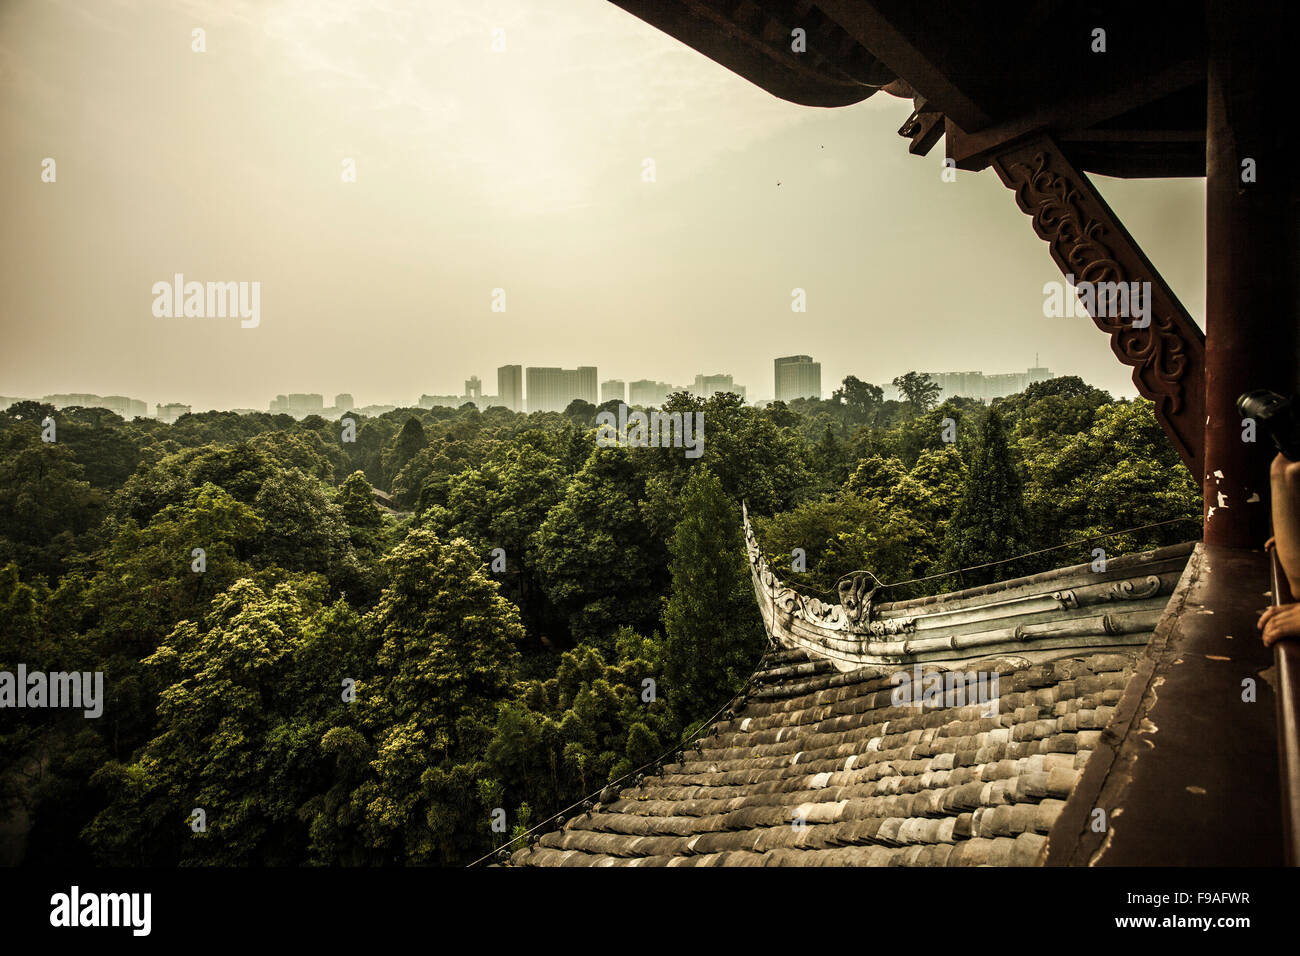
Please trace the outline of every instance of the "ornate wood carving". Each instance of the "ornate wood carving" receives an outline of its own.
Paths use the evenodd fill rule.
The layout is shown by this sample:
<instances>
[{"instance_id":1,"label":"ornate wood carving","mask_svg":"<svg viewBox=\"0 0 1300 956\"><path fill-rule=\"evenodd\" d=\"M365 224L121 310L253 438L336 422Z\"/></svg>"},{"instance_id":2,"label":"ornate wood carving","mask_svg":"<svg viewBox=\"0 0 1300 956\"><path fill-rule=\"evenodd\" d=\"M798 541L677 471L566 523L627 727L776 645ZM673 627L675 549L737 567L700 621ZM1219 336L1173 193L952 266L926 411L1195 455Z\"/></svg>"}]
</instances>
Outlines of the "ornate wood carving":
<instances>
[{"instance_id":1,"label":"ornate wood carving","mask_svg":"<svg viewBox=\"0 0 1300 956\"><path fill-rule=\"evenodd\" d=\"M1204 335L1084 174L1072 166L1049 135L1042 135L999 153L991 163L1004 184L1013 190L1019 208L1031 217L1036 235L1048 242L1051 256L1063 273L1074 276L1076 282L1149 282L1151 291L1150 326L1137 329L1132 318L1105 316L1094 306L1092 319L1098 328L1111 336L1111 348L1120 361L1133 368L1133 380L1140 394L1156 403L1156 416L1182 459L1198 481L1203 477L1204 411Z\"/></svg>"}]
</instances>

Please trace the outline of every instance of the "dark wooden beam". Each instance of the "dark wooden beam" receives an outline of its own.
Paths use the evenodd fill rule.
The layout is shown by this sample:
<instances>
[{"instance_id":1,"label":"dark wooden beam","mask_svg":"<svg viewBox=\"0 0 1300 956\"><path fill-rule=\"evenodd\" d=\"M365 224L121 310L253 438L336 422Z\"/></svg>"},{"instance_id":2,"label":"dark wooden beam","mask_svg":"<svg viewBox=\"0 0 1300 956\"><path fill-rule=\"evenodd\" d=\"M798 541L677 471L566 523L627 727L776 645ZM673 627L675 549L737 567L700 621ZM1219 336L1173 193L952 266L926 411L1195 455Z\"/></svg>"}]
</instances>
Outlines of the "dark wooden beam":
<instances>
[{"instance_id":1,"label":"dark wooden beam","mask_svg":"<svg viewBox=\"0 0 1300 956\"><path fill-rule=\"evenodd\" d=\"M1266 17L1255 17L1219 0L1208 3L1210 48L1207 155L1207 293L1206 469L1200 474L1205 494L1205 542L1258 549L1269 535L1269 462L1274 452L1264 435L1254 443L1244 442L1242 420L1234 402L1243 391L1265 388L1289 394L1297 387L1300 293L1300 191L1287 138L1289 89L1272 75L1292 54L1292 35ZM1242 176L1245 161L1252 163L1252 175Z\"/></svg>"},{"instance_id":2,"label":"dark wooden beam","mask_svg":"<svg viewBox=\"0 0 1300 956\"><path fill-rule=\"evenodd\" d=\"M1094 308L1093 323L1110 337L1112 350L1121 362L1132 367L1134 383L1141 395L1155 402L1157 418L1182 459L1199 481L1203 473L1205 337L1175 295L1088 179L1070 163L1050 136L1040 135L996 154L991 163L1003 183L1013 190L1019 209L1031 216L1035 234L1048 242L1050 254L1064 275L1073 275L1076 282L1150 282L1150 326L1138 329L1133 318L1102 315Z\"/></svg>"},{"instance_id":3,"label":"dark wooden beam","mask_svg":"<svg viewBox=\"0 0 1300 956\"><path fill-rule=\"evenodd\" d=\"M1120 143L1192 143L1204 145L1206 138L1205 130L1166 130L1103 128L1073 129L1065 130L1056 134L1059 141L1085 142Z\"/></svg>"},{"instance_id":4,"label":"dark wooden beam","mask_svg":"<svg viewBox=\"0 0 1300 956\"><path fill-rule=\"evenodd\" d=\"M910 139L909 152L914 155L926 156L945 133L944 117L942 113L927 110L922 100L920 104L898 130L899 135Z\"/></svg>"},{"instance_id":5,"label":"dark wooden beam","mask_svg":"<svg viewBox=\"0 0 1300 956\"><path fill-rule=\"evenodd\" d=\"M817 0L817 6L860 44L927 100L933 109L948 116L963 129L981 129L991 122L989 113L966 92L953 78L960 73L946 57L926 48L925 37L934 37L918 21L918 6L898 0Z\"/></svg>"},{"instance_id":6,"label":"dark wooden beam","mask_svg":"<svg viewBox=\"0 0 1300 956\"><path fill-rule=\"evenodd\" d=\"M1076 167L1087 172L1115 178L1202 178L1205 174L1204 145L1192 142L1178 142L1130 144L1061 141L1061 148Z\"/></svg>"},{"instance_id":7,"label":"dark wooden beam","mask_svg":"<svg viewBox=\"0 0 1300 956\"><path fill-rule=\"evenodd\" d=\"M958 123L948 123L946 153L960 169L974 171L987 168L994 154L1014 142L1042 131L1077 130L1093 127L1201 82L1205 76L1205 61L1198 59L1173 64L1147 78L1101 93L1064 100L975 132L964 131ZM1168 135L1163 131L1155 135Z\"/></svg>"}]
</instances>

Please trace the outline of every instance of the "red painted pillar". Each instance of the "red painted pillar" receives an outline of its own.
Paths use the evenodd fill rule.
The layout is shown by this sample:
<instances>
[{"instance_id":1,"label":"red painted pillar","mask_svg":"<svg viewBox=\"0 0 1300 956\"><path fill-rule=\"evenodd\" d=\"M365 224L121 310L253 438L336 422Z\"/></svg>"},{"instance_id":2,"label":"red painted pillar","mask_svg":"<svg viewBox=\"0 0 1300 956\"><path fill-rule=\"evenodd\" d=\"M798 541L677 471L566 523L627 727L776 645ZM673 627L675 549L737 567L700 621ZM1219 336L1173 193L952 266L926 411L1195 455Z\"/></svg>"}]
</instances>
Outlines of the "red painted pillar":
<instances>
[{"instance_id":1,"label":"red painted pillar","mask_svg":"<svg viewBox=\"0 0 1300 956\"><path fill-rule=\"evenodd\" d=\"M1204 541L1230 547L1260 548L1269 534L1269 463L1276 450L1262 431L1254 445L1243 441L1243 423L1234 403L1241 392L1265 387L1287 395L1296 391L1300 364L1300 242L1300 172L1297 155L1284 152L1282 136L1292 122L1286 101L1293 86L1281 78L1295 68L1289 33L1274 5L1244 6L1221 0L1208 0L1208 29L1206 386L1205 466L1202 477L1205 500Z\"/></svg>"}]
</instances>

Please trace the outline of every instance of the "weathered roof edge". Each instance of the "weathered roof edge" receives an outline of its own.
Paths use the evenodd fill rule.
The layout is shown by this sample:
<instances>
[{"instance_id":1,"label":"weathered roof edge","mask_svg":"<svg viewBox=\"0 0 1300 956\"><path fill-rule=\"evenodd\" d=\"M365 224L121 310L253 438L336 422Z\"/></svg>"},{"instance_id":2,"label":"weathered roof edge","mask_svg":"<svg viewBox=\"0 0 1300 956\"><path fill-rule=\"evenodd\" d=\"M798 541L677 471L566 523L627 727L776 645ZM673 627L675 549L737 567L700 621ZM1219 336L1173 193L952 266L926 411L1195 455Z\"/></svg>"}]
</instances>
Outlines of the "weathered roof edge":
<instances>
[{"instance_id":1,"label":"weathered roof edge","mask_svg":"<svg viewBox=\"0 0 1300 956\"><path fill-rule=\"evenodd\" d=\"M1277 777L1273 690L1267 677L1272 655L1253 634L1255 612L1248 598L1235 606L1215 596L1215 590L1264 594L1268 585L1258 553L1198 543L1157 627L1087 765L1040 852L1039 862L1046 866L1131 865L1257 866L1282 864L1280 833L1281 814L1276 786L1257 784ZM1223 709L1207 706L1205 698L1233 701L1240 708L1229 722L1214 717ZM1198 838L1208 820L1214 820L1214 839ZM1249 696L1242 684L1254 681Z\"/></svg>"},{"instance_id":2,"label":"weathered roof edge","mask_svg":"<svg viewBox=\"0 0 1300 956\"><path fill-rule=\"evenodd\" d=\"M873 607L869 596L851 594L841 603L829 603L801 594L773 574L760 550L746 509L742 504L744 533L756 598L770 641L779 646L800 648L845 670L866 666L966 660L1004 655L1039 661L1081 649L1146 643L1179 579L1195 542L1191 542L1111 559L1101 570L1082 564L973 588Z\"/></svg>"}]
</instances>

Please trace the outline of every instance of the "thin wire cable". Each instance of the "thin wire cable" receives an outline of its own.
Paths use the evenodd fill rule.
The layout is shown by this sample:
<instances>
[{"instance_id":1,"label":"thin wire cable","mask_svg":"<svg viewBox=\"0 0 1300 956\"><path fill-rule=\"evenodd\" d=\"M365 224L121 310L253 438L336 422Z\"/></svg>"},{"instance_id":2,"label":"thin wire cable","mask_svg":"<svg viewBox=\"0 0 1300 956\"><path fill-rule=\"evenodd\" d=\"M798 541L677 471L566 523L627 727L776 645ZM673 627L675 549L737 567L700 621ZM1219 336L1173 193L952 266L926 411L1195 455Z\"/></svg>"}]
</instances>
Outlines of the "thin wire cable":
<instances>
[{"instance_id":1,"label":"thin wire cable","mask_svg":"<svg viewBox=\"0 0 1300 956\"><path fill-rule=\"evenodd\" d=\"M597 796L607 788L616 786L624 780L650 767L659 765L667 756L680 750L694 740L722 714L729 708L735 699L735 695L712 715L702 722L697 729L688 731L679 742L665 751L657 758L629 771L590 794L581 798L572 804L558 811L517 836L513 836L483 856L468 864L465 868L471 868L490 858L517 841L524 839L543 826Z\"/></svg>"},{"instance_id":2,"label":"thin wire cable","mask_svg":"<svg viewBox=\"0 0 1300 956\"><path fill-rule=\"evenodd\" d=\"M1037 550L982 564L956 569L896 582L884 583L868 569L859 569L848 572L840 577L834 589L823 589L810 585L800 584L799 588L822 594L838 594L838 583L855 574L866 573L882 588L889 588L927 581L938 578L999 565L1054 551L1073 547L1090 542L1180 522L1201 520L1193 516L1186 516L1140 526L1091 536L1059 545Z\"/></svg>"}]
</instances>

